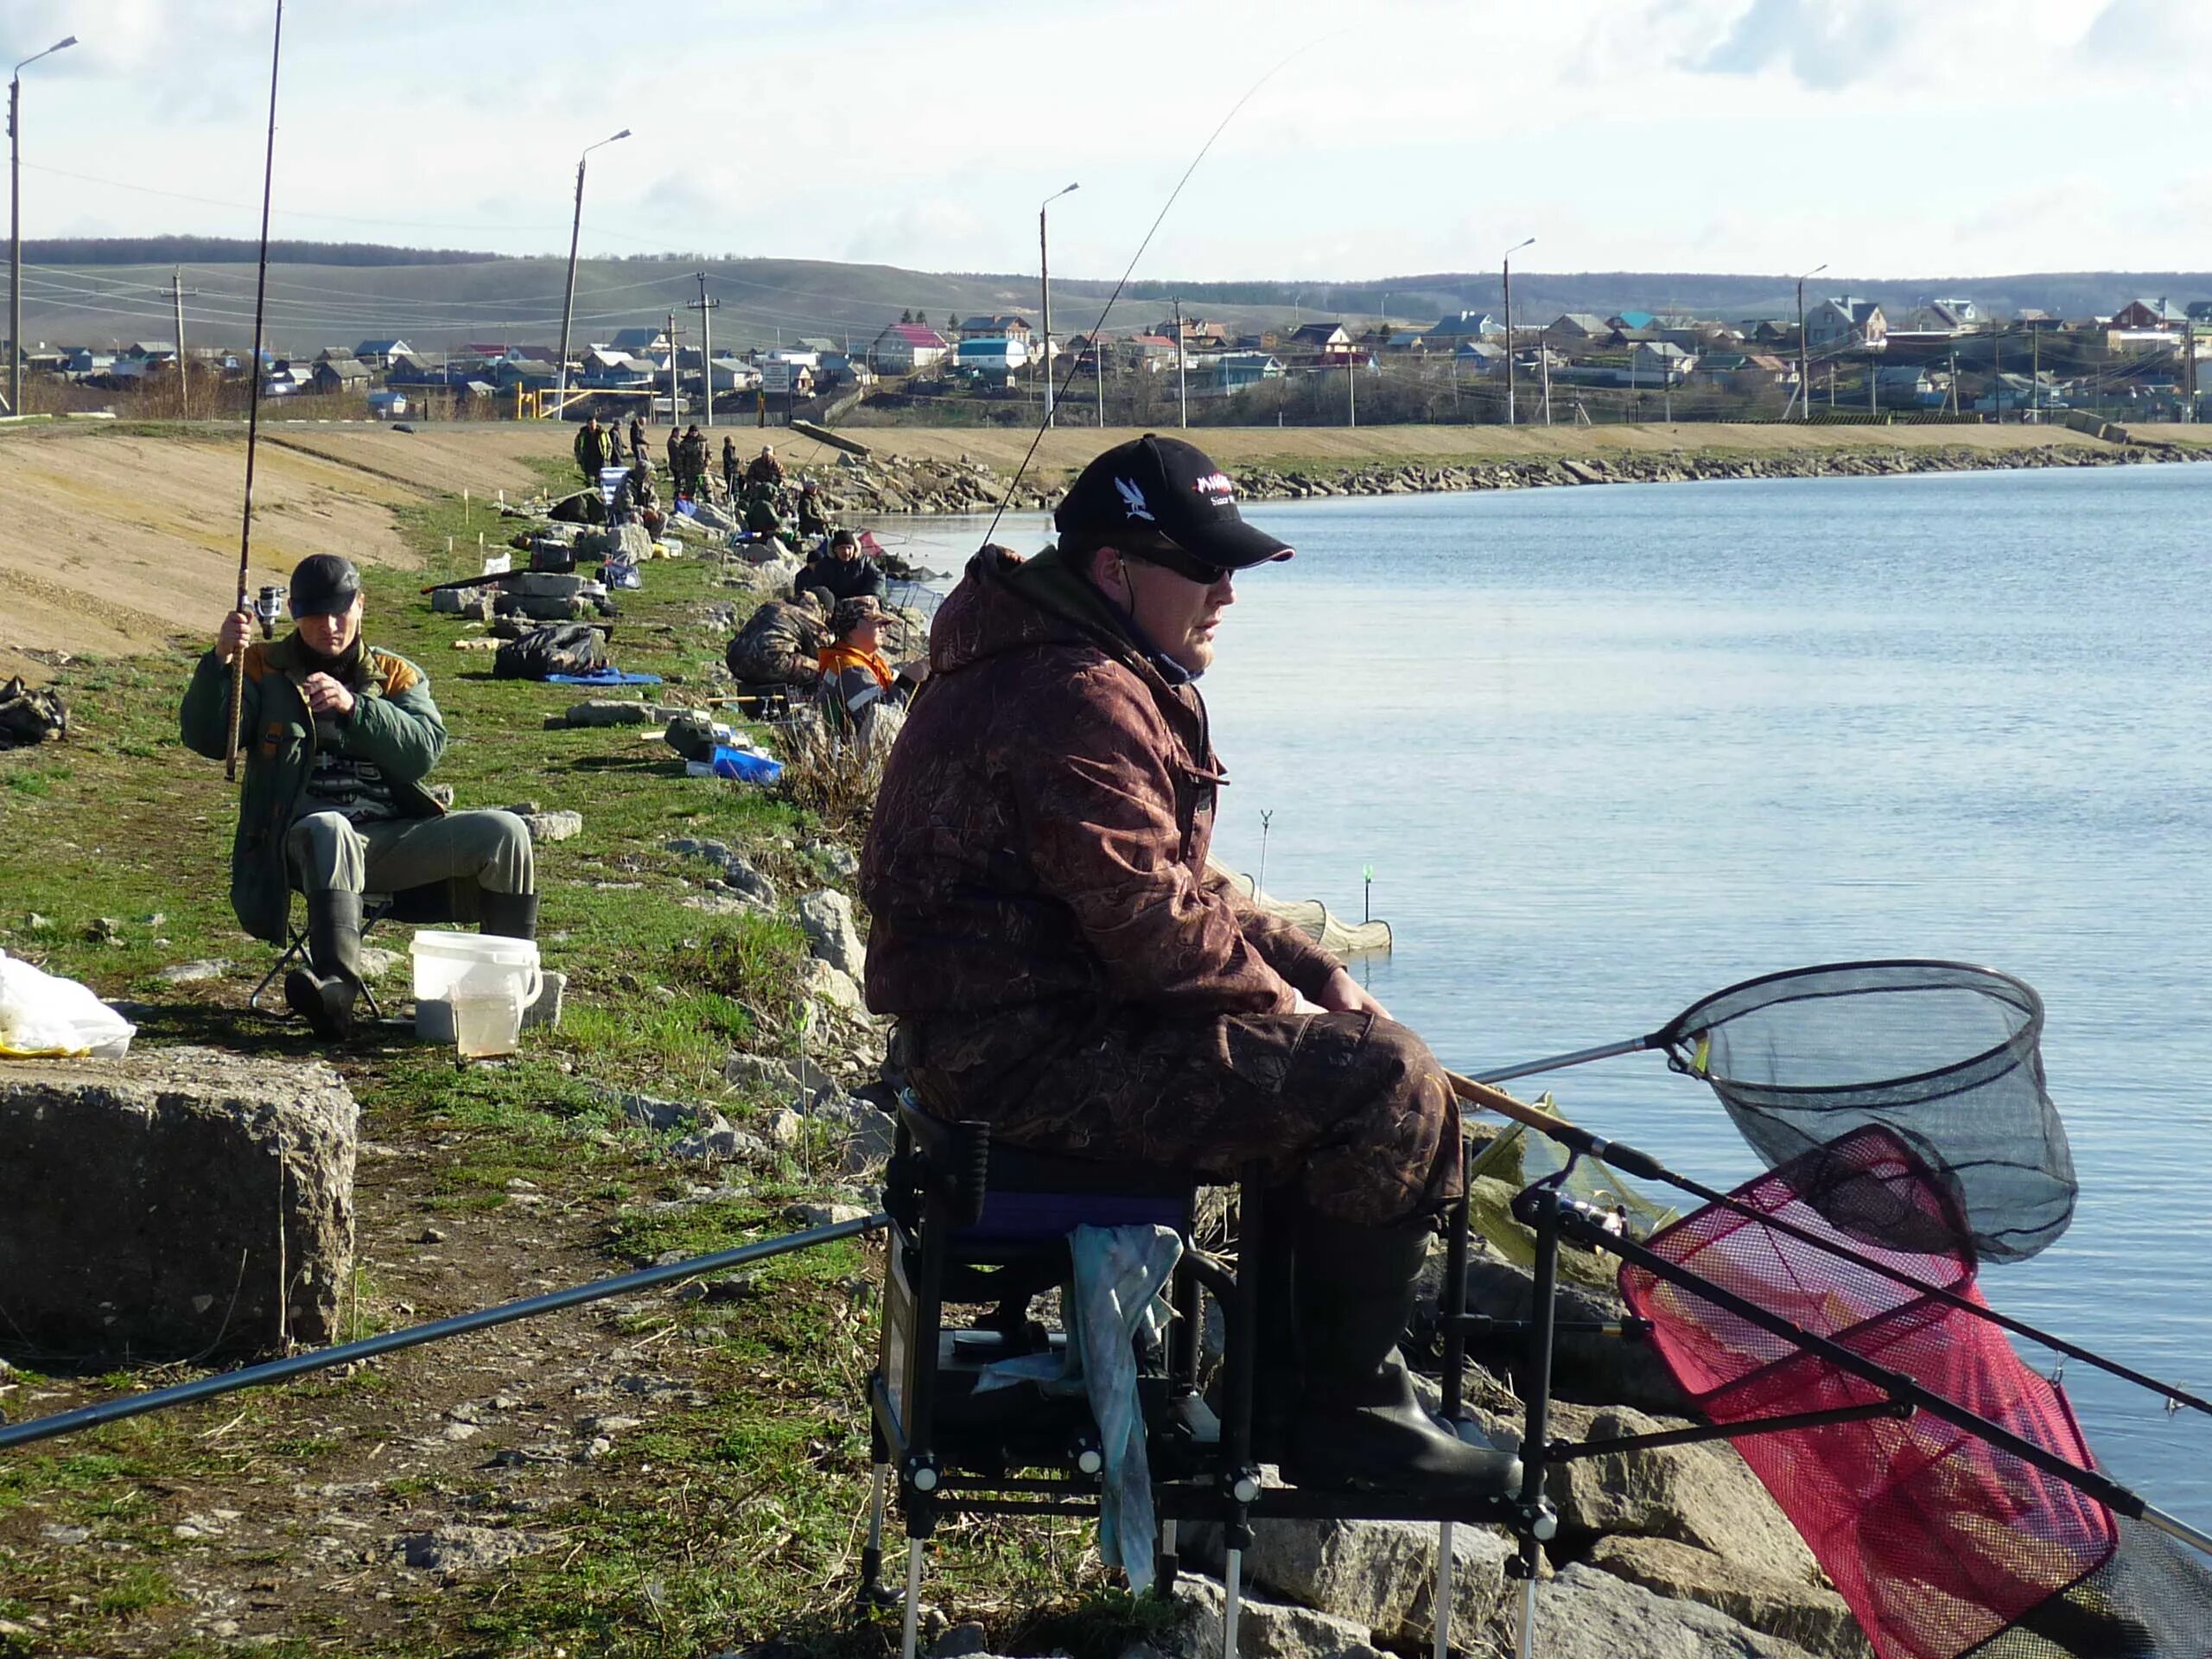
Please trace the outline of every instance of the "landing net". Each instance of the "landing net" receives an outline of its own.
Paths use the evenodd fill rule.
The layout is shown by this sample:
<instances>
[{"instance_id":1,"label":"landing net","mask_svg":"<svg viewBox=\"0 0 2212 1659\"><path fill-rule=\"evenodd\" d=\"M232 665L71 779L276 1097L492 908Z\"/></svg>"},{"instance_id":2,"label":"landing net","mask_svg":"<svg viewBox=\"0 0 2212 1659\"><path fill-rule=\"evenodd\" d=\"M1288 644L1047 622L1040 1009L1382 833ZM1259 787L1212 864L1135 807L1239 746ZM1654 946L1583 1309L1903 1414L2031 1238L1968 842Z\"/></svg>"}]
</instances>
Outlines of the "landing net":
<instances>
[{"instance_id":1,"label":"landing net","mask_svg":"<svg viewBox=\"0 0 2212 1659\"><path fill-rule=\"evenodd\" d=\"M2077 1188L2065 1131L2045 1087L2038 1046L2044 1016L2040 998L2026 983L1992 969L1942 962L1893 961L1815 967L1758 978L1717 993L1692 1006L1656 1037L1675 1067L1710 1084L1749 1143L1774 1167L1871 1124L1888 1128L1953 1188L1974 1254L1985 1263L2024 1260L2050 1245L2069 1224ZM1918 1241L1904 1236L1893 1242L1914 1250Z\"/></svg>"}]
</instances>

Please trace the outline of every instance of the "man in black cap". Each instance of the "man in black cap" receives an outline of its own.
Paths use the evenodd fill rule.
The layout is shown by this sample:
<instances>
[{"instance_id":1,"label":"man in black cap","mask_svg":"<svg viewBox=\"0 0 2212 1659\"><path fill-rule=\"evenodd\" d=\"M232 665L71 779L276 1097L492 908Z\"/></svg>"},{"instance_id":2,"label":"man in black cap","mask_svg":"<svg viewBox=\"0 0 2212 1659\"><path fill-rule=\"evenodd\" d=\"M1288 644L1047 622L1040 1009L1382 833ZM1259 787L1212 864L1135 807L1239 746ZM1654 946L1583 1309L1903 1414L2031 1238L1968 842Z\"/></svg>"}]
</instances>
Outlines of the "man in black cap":
<instances>
[{"instance_id":1,"label":"man in black cap","mask_svg":"<svg viewBox=\"0 0 2212 1659\"><path fill-rule=\"evenodd\" d=\"M246 767L232 857L232 907L246 931L275 944L285 942L291 889L303 890L308 905L308 965L287 976L287 1002L327 1039L347 1036L359 983L362 895L449 882L457 914L476 916L484 932L534 938L537 912L531 834L518 817L505 811L448 812L421 785L443 751L448 735L425 675L409 660L366 645L361 636L363 600L355 568L334 554L304 559L292 575L289 598L296 631L275 643L250 642L252 617L243 610L226 617L185 693L180 721L185 746L213 760L226 754L232 661L245 652L238 741Z\"/></svg>"},{"instance_id":2,"label":"man in black cap","mask_svg":"<svg viewBox=\"0 0 2212 1659\"><path fill-rule=\"evenodd\" d=\"M1141 1162L1232 1178L1247 1160L1269 1163L1294 1253L1274 1262L1294 1358L1270 1368L1261 1452L1300 1484L1413 1484L1465 1494L1503 1490L1514 1459L1464 1444L1421 1410L1397 1351L1435 1217L1461 1190L1460 1118L1446 1077L1426 1046L1296 928L1262 915L1205 868L1221 771L1195 682L1211 665L1237 576L1293 550L1240 518L1230 480L1192 445L1149 435L1099 455L1058 507L1058 545L1030 561L987 546L936 614L928 673L887 765L862 858L861 893L873 915L865 988L871 1009L899 1018L893 1053L926 1110L947 1119L984 1119L1004 1141L1079 1157Z\"/></svg>"},{"instance_id":3,"label":"man in black cap","mask_svg":"<svg viewBox=\"0 0 2212 1659\"><path fill-rule=\"evenodd\" d=\"M601 429L595 415L588 417L577 434L573 445L573 453L587 485L597 485L601 470L611 461L608 434Z\"/></svg>"},{"instance_id":4,"label":"man in black cap","mask_svg":"<svg viewBox=\"0 0 2212 1659\"><path fill-rule=\"evenodd\" d=\"M830 537L826 552L804 567L792 583L795 594L816 588L826 588L836 601L866 596L883 601L887 595L887 582L880 567L862 555L856 535L849 529L838 529Z\"/></svg>"}]
</instances>

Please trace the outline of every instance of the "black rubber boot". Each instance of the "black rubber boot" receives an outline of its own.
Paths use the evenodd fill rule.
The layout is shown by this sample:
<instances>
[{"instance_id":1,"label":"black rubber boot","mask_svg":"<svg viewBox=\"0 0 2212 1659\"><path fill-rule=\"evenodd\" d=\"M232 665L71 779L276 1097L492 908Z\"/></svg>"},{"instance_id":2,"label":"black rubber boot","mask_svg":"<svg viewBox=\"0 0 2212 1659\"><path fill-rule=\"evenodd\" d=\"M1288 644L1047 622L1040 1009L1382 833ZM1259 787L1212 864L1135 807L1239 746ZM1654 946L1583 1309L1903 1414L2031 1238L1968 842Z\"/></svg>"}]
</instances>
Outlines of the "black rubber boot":
<instances>
[{"instance_id":1,"label":"black rubber boot","mask_svg":"<svg viewBox=\"0 0 2212 1659\"><path fill-rule=\"evenodd\" d=\"M486 889L479 893L480 933L531 940L536 938L539 898L534 893L507 893Z\"/></svg>"},{"instance_id":2,"label":"black rubber boot","mask_svg":"<svg viewBox=\"0 0 2212 1659\"><path fill-rule=\"evenodd\" d=\"M1465 1444L1421 1405L1397 1346L1411 1313L1429 1230L1419 1218L1382 1228L1349 1225L1306 1211L1299 1219L1297 1298L1303 1396L1291 1429L1283 1473L1294 1484L1483 1496L1506 1493L1520 1484L1520 1460L1513 1453Z\"/></svg>"},{"instance_id":3,"label":"black rubber boot","mask_svg":"<svg viewBox=\"0 0 2212 1659\"><path fill-rule=\"evenodd\" d=\"M283 987L288 1005L306 1020L318 1036L330 1041L342 1040L351 1034L353 1006L359 984L361 896L352 891L327 890L307 893L308 967L290 971Z\"/></svg>"}]
</instances>

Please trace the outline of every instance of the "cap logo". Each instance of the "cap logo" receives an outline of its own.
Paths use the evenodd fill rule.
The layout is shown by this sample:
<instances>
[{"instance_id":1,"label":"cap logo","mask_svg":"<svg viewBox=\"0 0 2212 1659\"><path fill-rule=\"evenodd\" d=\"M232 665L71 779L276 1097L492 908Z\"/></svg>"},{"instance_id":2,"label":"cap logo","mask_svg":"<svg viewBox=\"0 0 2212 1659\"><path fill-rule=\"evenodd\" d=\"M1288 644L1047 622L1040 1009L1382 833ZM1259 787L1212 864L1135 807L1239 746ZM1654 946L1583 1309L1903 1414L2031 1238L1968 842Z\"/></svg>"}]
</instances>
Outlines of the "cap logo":
<instances>
[{"instance_id":1,"label":"cap logo","mask_svg":"<svg viewBox=\"0 0 2212 1659\"><path fill-rule=\"evenodd\" d=\"M1141 487L1133 480L1124 478L1116 478L1114 486L1121 496L1128 518L1156 522Z\"/></svg>"},{"instance_id":2,"label":"cap logo","mask_svg":"<svg viewBox=\"0 0 2212 1659\"><path fill-rule=\"evenodd\" d=\"M1217 470L1194 480L1192 486L1193 492L1201 495L1217 495L1225 498L1234 498L1234 482L1226 475Z\"/></svg>"}]
</instances>

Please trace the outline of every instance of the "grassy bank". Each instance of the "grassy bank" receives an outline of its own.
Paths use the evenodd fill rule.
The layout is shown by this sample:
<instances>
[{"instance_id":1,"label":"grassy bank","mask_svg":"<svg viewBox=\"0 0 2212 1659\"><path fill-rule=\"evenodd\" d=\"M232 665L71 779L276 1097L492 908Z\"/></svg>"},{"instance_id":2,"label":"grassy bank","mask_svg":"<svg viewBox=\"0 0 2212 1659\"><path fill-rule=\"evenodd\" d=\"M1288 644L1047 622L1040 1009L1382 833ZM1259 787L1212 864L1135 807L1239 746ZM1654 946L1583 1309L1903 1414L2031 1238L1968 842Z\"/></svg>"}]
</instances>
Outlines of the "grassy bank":
<instances>
[{"instance_id":1,"label":"grassy bank","mask_svg":"<svg viewBox=\"0 0 2212 1659\"><path fill-rule=\"evenodd\" d=\"M874 1342L870 1248L849 1244L788 1258L715 1291L649 1294L391 1357L353 1373L129 1422L0 1458L0 1654L212 1655L253 1641L264 1654L697 1656L782 1634L804 1651L875 1655L895 1644L896 1628L849 1610L868 1461L861 1389ZM489 655L451 649L461 627L415 594L484 523L442 497L399 515L422 570L369 569L369 637L426 667L454 737L436 774L467 806L535 802L582 813L582 835L539 849L546 959L572 975L566 1021L505 1064L466 1069L399 1029L374 1029L334 1056L363 1108L357 1202L359 1273L346 1323L354 1332L415 1322L793 1228L796 1205L842 1196L837 1150L803 1135L749 1166L690 1163L619 1109L622 1090L704 1103L766 1136L775 1102L725 1086L719 1068L731 1049L795 1056L803 1043L792 989L802 941L788 919L690 909L707 867L664 849L671 837L719 840L746 851L789 898L827 883L817 824L776 797L741 785L684 779L671 751L628 728L545 731L573 690L489 678ZM72 663L56 675L76 721L69 743L0 755L0 945L130 1003L143 1045L197 1043L279 1058L316 1052L302 1033L243 1007L270 952L238 933L226 899L233 797L219 769L177 745L175 705L202 642L196 635L146 657ZM1008 1637L1017 1609L1064 1608L1097 1581L1084 1530L1066 1521L1050 1529L949 1529L936 1548L952 1615L982 1617ZM732 597L699 562L651 565L645 593L625 595L614 648L623 665L666 675L668 701L698 700L723 636L704 607ZM92 1376L44 1371L22 1356L0 1380L0 1406L15 1420L187 1376L177 1366ZM408 1566L401 1539L480 1528L527 1553L454 1576ZM214 961L213 976L173 984L163 969ZM404 965L379 985L404 1004Z\"/></svg>"}]
</instances>

